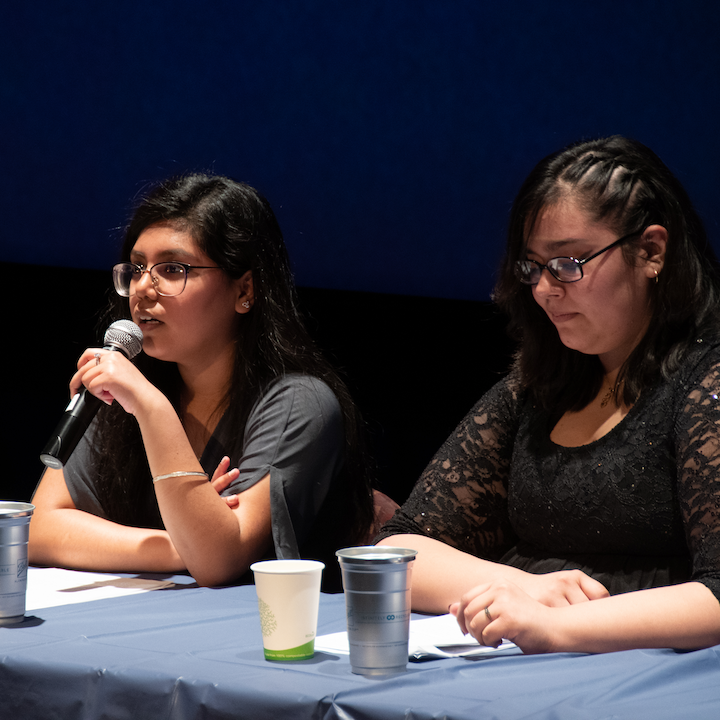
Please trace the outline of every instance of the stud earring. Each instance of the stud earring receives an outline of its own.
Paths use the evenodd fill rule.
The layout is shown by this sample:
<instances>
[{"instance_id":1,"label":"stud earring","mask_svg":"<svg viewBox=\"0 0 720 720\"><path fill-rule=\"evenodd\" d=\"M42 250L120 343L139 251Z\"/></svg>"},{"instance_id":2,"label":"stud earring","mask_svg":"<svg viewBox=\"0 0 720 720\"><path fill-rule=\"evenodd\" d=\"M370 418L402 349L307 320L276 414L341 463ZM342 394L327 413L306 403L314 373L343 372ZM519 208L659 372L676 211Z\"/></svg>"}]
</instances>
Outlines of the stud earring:
<instances>
[{"instance_id":1,"label":"stud earring","mask_svg":"<svg viewBox=\"0 0 720 720\"><path fill-rule=\"evenodd\" d=\"M251 308L250 307L250 304L248 300L242 302L242 306L247 309Z\"/></svg>"}]
</instances>

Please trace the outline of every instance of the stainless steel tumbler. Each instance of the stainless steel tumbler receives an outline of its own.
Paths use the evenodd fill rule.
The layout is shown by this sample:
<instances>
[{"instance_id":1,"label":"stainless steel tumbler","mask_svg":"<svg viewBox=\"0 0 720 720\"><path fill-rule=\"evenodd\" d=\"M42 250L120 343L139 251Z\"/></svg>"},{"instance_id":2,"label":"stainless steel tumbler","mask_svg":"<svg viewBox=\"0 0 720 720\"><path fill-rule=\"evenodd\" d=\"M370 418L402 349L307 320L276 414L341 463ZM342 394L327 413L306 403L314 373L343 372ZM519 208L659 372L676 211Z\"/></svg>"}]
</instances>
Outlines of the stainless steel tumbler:
<instances>
[{"instance_id":1,"label":"stainless steel tumbler","mask_svg":"<svg viewBox=\"0 0 720 720\"><path fill-rule=\"evenodd\" d=\"M382 675L402 672L406 669L408 658L409 625L411 610L411 572L416 550L383 546L361 546L339 550L336 554L340 563L346 602L347 624L351 668L353 673L365 675Z\"/></svg>"},{"instance_id":2,"label":"stainless steel tumbler","mask_svg":"<svg viewBox=\"0 0 720 720\"><path fill-rule=\"evenodd\" d=\"M28 503L3 501L0 505L0 624L9 624L20 621L25 614L29 525L34 506Z\"/></svg>"}]
</instances>

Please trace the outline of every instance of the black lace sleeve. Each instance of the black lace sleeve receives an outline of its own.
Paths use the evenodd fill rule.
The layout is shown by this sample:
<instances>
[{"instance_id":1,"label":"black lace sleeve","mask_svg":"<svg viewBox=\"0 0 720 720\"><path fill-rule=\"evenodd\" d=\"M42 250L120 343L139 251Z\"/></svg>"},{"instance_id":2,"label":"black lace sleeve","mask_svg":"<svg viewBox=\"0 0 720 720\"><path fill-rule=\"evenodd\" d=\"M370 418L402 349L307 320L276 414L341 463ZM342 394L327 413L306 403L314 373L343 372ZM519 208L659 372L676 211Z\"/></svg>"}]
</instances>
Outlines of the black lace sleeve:
<instances>
[{"instance_id":1,"label":"black lace sleeve","mask_svg":"<svg viewBox=\"0 0 720 720\"><path fill-rule=\"evenodd\" d=\"M493 387L473 408L436 454L422 474L404 505L383 528L375 541L394 535L407 533L426 535L469 553L493 560L498 559L515 541L508 517L507 502L508 478L514 438L517 431L518 399L516 385L511 376Z\"/></svg>"},{"instance_id":2,"label":"black lace sleeve","mask_svg":"<svg viewBox=\"0 0 720 720\"><path fill-rule=\"evenodd\" d=\"M715 359L708 369L701 369L700 382L693 385L689 393L684 394L677 418L677 445L678 497L685 524L687 542L693 561L693 579L706 585L720 601L720 364L717 353L712 353Z\"/></svg>"}]
</instances>

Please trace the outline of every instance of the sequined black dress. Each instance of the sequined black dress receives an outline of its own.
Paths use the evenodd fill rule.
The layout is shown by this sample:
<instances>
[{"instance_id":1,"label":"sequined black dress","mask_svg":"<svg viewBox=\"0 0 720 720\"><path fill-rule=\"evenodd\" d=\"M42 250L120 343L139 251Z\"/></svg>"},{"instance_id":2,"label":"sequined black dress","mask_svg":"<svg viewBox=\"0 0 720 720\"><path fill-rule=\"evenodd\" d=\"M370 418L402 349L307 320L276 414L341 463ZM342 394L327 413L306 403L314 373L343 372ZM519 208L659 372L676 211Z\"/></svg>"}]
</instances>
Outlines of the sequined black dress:
<instances>
[{"instance_id":1,"label":"sequined black dress","mask_svg":"<svg viewBox=\"0 0 720 720\"><path fill-rule=\"evenodd\" d=\"M537 573L577 567L603 583L612 594L694 580L704 583L720 599L720 340L698 341L681 368L672 378L644 392L621 423L600 439L582 447L562 447L551 442L552 418L530 404L512 374L483 396L430 462L404 505L377 538L399 533L416 533L432 537L475 555Z\"/></svg>"}]
</instances>

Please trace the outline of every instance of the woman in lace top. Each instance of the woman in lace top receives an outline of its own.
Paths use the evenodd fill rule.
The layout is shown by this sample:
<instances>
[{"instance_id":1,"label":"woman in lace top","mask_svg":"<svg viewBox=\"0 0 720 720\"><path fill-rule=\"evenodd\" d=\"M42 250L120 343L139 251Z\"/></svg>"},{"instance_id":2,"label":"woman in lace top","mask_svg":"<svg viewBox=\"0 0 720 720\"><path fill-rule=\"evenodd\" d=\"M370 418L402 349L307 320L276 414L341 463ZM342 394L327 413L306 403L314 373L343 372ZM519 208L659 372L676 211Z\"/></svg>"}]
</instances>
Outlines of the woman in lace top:
<instances>
[{"instance_id":1,"label":"woman in lace top","mask_svg":"<svg viewBox=\"0 0 720 720\"><path fill-rule=\"evenodd\" d=\"M418 549L413 575L413 607L419 611L455 613L461 628L489 646L508 638L527 652L575 651L600 652L643 647L700 648L720 643L720 357L719 270L701 223L681 185L653 152L636 142L617 136L573 145L541 161L526 180L512 208L506 255L494 298L507 313L519 347L511 373L479 401L431 461L405 504L384 528L378 542Z\"/></svg>"}]
</instances>

